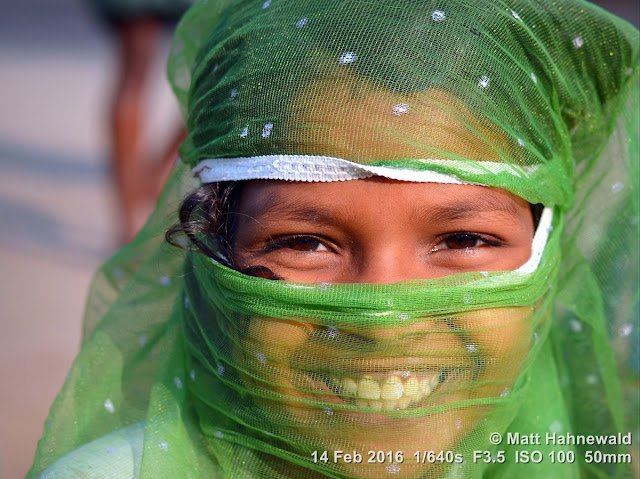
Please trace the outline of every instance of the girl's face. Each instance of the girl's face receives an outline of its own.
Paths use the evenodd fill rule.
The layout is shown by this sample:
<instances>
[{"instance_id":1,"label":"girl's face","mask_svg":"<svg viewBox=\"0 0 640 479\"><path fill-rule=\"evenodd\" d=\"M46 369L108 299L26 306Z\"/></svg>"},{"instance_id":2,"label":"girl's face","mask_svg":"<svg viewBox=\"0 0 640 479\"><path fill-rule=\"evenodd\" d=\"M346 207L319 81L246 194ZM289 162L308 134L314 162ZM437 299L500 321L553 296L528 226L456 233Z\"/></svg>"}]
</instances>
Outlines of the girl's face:
<instances>
[{"instance_id":1,"label":"girl's face","mask_svg":"<svg viewBox=\"0 0 640 479\"><path fill-rule=\"evenodd\" d=\"M510 387L529 348L531 308L502 308L470 312L461 316L380 328L346 326L335 329L277 318L252 318L241 342L244 355L238 359L254 378L245 378L250 389L267 389L281 399L256 399L271 417L286 417L296 431L321 450L328 450L331 464L335 450L357 451L365 457L361 464L338 463L344 471L359 477L388 477L388 467L400 467L394 477L419 477L426 468L440 466L416 463L415 452L453 450L491 408L460 408L429 415L419 414L419 408L484 397L495 397ZM331 183L303 183L279 181L252 181L245 184L241 193L233 255L239 268L266 267L282 279L295 282L388 283L411 279L427 279L471 271L514 270L530 257L534 226L529 203L503 190L481 186L415 183L374 178ZM406 462L395 466L367 463L369 451L402 452ZM358 412L305 404L304 400L364 407ZM407 411L406 418L397 417L390 411Z\"/></svg>"},{"instance_id":2,"label":"girl's face","mask_svg":"<svg viewBox=\"0 0 640 479\"><path fill-rule=\"evenodd\" d=\"M426 413L426 408L500 395L511 387L530 348L532 307L504 307L377 327L341 326L335 328L284 319L255 317L249 321L236 359L249 374L244 378L266 415L281 425L283 435L300 437L303 442L327 451L332 465L334 450L356 451L364 456L361 464L338 463L341 470L356 477L423 477L426 469L437 476L447 465L418 463L413 454L425 451L453 451L491 410L490 406L457 407ZM430 279L464 272L518 269L530 257L534 226L529 203L503 190L481 186L402 182L379 178L340 182L308 183L277 181L249 181L242 187L232 252L234 263L241 268L264 267L287 281L323 283L390 283L413 279ZM291 134L300 139L299 152L350 158L380 159L425 158L440 150L475 160L502 161L498 153L507 143L501 134L478 122L461 103L436 89L402 96L373 87L353 88L348 74L331 82L332 101L316 96L313 84L292 107L292 125L314 125L319 137ZM406 459L402 464L368 463L368 451L401 452ZM405 105L402 115L394 114L394 105Z\"/></svg>"}]
</instances>

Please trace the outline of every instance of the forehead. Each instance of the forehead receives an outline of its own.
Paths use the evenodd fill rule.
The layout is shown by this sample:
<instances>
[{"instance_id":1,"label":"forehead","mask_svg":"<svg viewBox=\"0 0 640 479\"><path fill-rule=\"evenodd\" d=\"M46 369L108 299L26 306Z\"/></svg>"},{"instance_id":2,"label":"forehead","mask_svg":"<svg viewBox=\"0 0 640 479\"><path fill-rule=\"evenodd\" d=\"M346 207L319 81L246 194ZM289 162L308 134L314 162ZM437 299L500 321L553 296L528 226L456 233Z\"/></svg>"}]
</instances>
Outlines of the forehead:
<instances>
[{"instance_id":1,"label":"forehead","mask_svg":"<svg viewBox=\"0 0 640 479\"><path fill-rule=\"evenodd\" d=\"M473 113L464 102L445 92L435 88L409 94L393 92L355 75L337 73L331 77L324 77L311 83L298 94L291 104L289 122L296 127L290 134L295 138L297 152L302 154L325 155L365 162L383 161L413 158L443 158L503 162L500 152L504 154L509 144L504 134L487 120ZM327 93L331 96L319 95L318 91Z\"/></svg>"},{"instance_id":2,"label":"forehead","mask_svg":"<svg viewBox=\"0 0 640 479\"><path fill-rule=\"evenodd\" d=\"M321 183L292 182L273 180L256 180L245 182L240 199L240 210L242 214L255 218L271 217L296 219L322 222L322 212L330 212L346 218L358 216L370 211L376 215L382 211L395 211L410 215L428 215L435 219L446 221L470 217L480 212L489 213L495 216L529 216L529 203L505 190L477 185L460 185L406 182L373 177L366 179Z\"/></svg>"}]
</instances>

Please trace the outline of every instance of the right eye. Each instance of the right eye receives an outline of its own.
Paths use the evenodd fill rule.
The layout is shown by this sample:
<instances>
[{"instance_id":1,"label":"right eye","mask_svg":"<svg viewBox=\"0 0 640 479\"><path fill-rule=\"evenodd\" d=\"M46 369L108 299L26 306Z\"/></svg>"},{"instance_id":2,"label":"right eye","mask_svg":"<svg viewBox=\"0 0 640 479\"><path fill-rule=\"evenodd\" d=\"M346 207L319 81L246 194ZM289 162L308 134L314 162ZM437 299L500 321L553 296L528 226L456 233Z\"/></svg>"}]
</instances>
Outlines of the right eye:
<instances>
[{"instance_id":1,"label":"right eye","mask_svg":"<svg viewBox=\"0 0 640 479\"><path fill-rule=\"evenodd\" d=\"M299 235L297 236L292 236L274 239L268 243L265 249L268 251L272 251L286 249L303 252L318 252L331 251L323 243L320 239L312 236Z\"/></svg>"}]
</instances>

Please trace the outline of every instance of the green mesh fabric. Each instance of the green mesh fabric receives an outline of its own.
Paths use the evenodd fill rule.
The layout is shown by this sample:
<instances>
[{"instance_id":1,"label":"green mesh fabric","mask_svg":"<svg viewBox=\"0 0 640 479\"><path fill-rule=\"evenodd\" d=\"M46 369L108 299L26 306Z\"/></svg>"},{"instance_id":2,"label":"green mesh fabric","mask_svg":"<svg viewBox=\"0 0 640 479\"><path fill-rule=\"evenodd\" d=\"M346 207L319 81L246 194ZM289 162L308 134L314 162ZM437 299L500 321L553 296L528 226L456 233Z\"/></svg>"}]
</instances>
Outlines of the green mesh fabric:
<instances>
[{"instance_id":1,"label":"green mesh fabric","mask_svg":"<svg viewBox=\"0 0 640 479\"><path fill-rule=\"evenodd\" d=\"M112 257L95 276L87 308L82 349L51 411L29 478L52 477L73 469L75 477L351 478L589 478L634 477L638 459L640 354L638 350L639 277L638 112L639 35L632 26L584 1L288 1L206 1L195 4L183 18L175 38L168 71L189 131L181 157L151 219L135 241ZM413 174L429 170L460 181L498 187L553 210L553 222L539 263L533 272L509 271L474 272L389 284L305 284L251 277L225 267L198 250L187 252L164 244L163 233L175 221L180 202L194 187L192 168L204 179L215 162L230 162L228 175L236 179L267 178L273 172L291 180L326 157ZM552 443L546 435L615 436L608 445ZM507 444L508 434L541 436L540 444ZM543 457L536 465L515 460L522 451ZM336 452L362 454L362 463L350 462ZM374 344L358 341L364 331L379 338ZM492 432L504 436L499 446L490 443ZM327 181L321 171L309 181Z\"/></svg>"}]
</instances>

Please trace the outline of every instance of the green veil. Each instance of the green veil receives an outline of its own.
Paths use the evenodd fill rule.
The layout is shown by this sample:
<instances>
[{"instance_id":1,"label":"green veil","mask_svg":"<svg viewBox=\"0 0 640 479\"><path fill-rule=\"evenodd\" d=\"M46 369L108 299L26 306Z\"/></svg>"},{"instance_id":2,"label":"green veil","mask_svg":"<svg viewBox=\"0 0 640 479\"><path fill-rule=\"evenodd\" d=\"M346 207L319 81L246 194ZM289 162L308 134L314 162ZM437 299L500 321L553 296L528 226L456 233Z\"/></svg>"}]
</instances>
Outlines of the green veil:
<instances>
[{"instance_id":1,"label":"green veil","mask_svg":"<svg viewBox=\"0 0 640 479\"><path fill-rule=\"evenodd\" d=\"M638 350L639 276L638 114L639 34L631 25L586 2L575 0L318 1L290 0L200 1L188 11L177 29L168 73L189 131L176 167L149 222L135 240L108 260L94 278L85 316L82 348L51 411L29 477L252 478L312 477L495 478L588 478L633 477L638 460L640 354ZM166 244L164 234L178 219L179 204L199 185L262 179L297 181L346 181L374 176L417 182L476 184L501 188L544 208L533 243L531 259L516 271L475 272L389 284L302 284L250 276L232 269L216 234L194 234L176 239L183 249ZM373 345L357 338L370 331L386 331L385 339ZM210 219L220 212L195 208L190 219Z\"/></svg>"}]
</instances>

